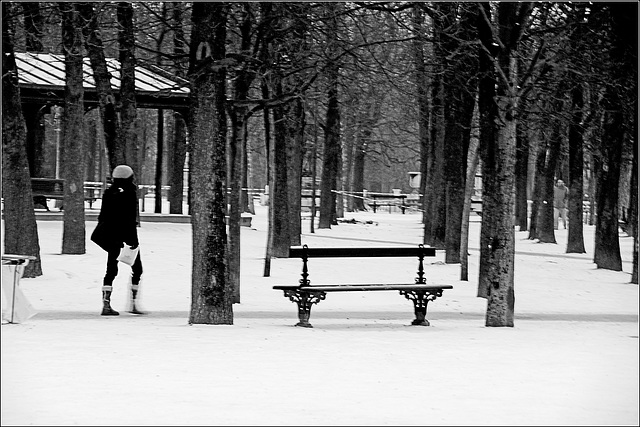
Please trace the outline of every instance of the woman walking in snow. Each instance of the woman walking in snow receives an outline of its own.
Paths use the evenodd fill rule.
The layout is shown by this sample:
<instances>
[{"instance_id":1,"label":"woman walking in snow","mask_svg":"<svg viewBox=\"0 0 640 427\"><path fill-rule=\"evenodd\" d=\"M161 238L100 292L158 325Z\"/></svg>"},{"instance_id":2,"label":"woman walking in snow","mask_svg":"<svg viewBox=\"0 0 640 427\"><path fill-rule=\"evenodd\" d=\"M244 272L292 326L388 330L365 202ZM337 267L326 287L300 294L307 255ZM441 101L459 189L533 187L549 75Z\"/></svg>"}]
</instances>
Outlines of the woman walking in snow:
<instances>
[{"instance_id":1,"label":"woman walking in snow","mask_svg":"<svg viewBox=\"0 0 640 427\"><path fill-rule=\"evenodd\" d=\"M139 242L137 232L137 188L134 182L134 174L132 168L126 165L118 165L112 172L113 183L103 194L101 208L98 219L98 224L91 236L92 240L108 253L106 271L103 281L102 291L103 307L101 315L106 316L120 315L117 311L111 308L110 301L113 288L113 282L118 273L118 257L125 244L134 249L138 248ZM131 269L132 273L130 279L131 294L130 313L137 314L145 314L136 306L141 275L143 271L139 250Z\"/></svg>"}]
</instances>

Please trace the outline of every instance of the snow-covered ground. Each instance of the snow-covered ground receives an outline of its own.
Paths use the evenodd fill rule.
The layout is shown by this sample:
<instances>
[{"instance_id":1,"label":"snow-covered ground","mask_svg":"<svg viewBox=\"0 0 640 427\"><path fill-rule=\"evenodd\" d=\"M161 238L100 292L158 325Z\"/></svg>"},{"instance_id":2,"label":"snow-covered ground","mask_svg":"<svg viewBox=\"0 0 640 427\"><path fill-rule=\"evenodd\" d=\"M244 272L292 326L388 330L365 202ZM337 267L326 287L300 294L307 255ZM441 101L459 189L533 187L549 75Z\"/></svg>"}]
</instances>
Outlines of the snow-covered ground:
<instances>
[{"instance_id":1,"label":"snow-covered ground","mask_svg":"<svg viewBox=\"0 0 640 427\"><path fill-rule=\"evenodd\" d=\"M486 300L476 297L480 222L471 223L469 282L460 281L460 265L444 264L441 251L425 265L428 282L454 285L429 306L430 327L409 326L414 314L411 302L394 292L363 292L331 294L311 310L312 329L296 328L296 306L271 286L296 283L300 277L300 259L273 259L270 277L263 277L266 236L266 208L258 205L251 227L242 227L241 303L234 305L234 326L188 325L191 279L191 228L189 224L143 222L139 230L144 271L141 295L146 317L126 313L128 268L122 268L114 286L112 306L122 314L116 317L101 317L101 283L107 256L87 238L86 255L61 255L62 222L38 220L43 276L20 281L21 288L38 313L23 323L1 325L1 425L638 425L638 286L630 283L632 239L620 234L624 272L597 269L593 261L594 227L585 226L586 254L565 254L567 230L557 230L558 244L541 244L527 239L527 232L517 232L515 274L516 315L514 328L485 328ZM309 220L304 220L302 242L311 246L383 246L421 243L420 214L380 213L345 213L345 218L358 220L310 233ZM365 258L357 259L312 259L309 266L312 283L411 282L416 275L417 261L399 258ZM87 222L87 237L97 223Z\"/></svg>"}]
</instances>

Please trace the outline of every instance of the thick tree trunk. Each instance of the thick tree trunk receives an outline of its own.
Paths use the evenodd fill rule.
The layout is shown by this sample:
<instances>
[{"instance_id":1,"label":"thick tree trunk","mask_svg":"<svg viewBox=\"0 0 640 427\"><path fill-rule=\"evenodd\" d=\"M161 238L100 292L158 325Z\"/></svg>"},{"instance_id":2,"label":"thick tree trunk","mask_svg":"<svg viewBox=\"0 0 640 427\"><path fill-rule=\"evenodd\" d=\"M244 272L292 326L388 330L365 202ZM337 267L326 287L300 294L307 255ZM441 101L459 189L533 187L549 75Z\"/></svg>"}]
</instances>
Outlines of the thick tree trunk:
<instances>
[{"instance_id":1,"label":"thick tree trunk","mask_svg":"<svg viewBox=\"0 0 640 427\"><path fill-rule=\"evenodd\" d=\"M445 163L444 152L445 121L444 112L444 97L442 77L439 73L434 79L432 119L433 120L431 137L432 147L427 176L427 185L425 189L425 209L427 217L425 221L424 243L438 249L445 249L446 223L446 189L444 177L444 167Z\"/></svg>"},{"instance_id":2,"label":"thick tree trunk","mask_svg":"<svg viewBox=\"0 0 640 427\"><path fill-rule=\"evenodd\" d=\"M305 115L303 105L300 99L297 98L285 107L286 138L287 154L287 173L289 200L289 222L290 246L299 246L301 243L301 207L302 173L302 152L304 141Z\"/></svg>"},{"instance_id":3,"label":"thick tree trunk","mask_svg":"<svg viewBox=\"0 0 640 427\"><path fill-rule=\"evenodd\" d=\"M330 228L332 224L336 224L336 195L333 190L337 190L338 178L338 170L340 162L341 151L339 130L340 122L340 115L337 96L337 67L334 68L335 73L332 73L331 86L329 90L329 105L327 111L326 127L325 131L322 174L321 183L320 206L320 213L318 227L319 229Z\"/></svg>"},{"instance_id":4,"label":"thick tree trunk","mask_svg":"<svg viewBox=\"0 0 640 427\"><path fill-rule=\"evenodd\" d=\"M273 157L272 162L273 172L273 184L270 188L270 197L274 213L272 217L273 237L272 257L288 257L288 250L291 242L289 222L290 221L289 208L287 159L286 128L284 121L284 112L282 106L278 106L273 109L274 132L273 145ZM276 91L275 96L281 95L281 91Z\"/></svg>"},{"instance_id":5,"label":"thick tree trunk","mask_svg":"<svg viewBox=\"0 0 640 427\"><path fill-rule=\"evenodd\" d=\"M554 119L551 124L551 134L549 137L549 151L546 160L542 193L542 201L540 207L540 215L537 225L537 237L541 243L557 243L554 230L556 224L554 224L554 193L556 178L560 179L558 173L559 159L561 152L561 148L563 137L561 119ZM565 94L565 82L561 81L556 89L555 98L550 107L551 110L558 116L563 113L563 104L562 100Z\"/></svg>"},{"instance_id":6,"label":"thick tree trunk","mask_svg":"<svg viewBox=\"0 0 640 427\"><path fill-rule=\"evenodd\" d=\"M465 187L465 168L461 162L466 161L465 151L463 146L464 132L465 130L458 125L458 122L452 122L453 117L449 117L447 121L447 128L444 154L445 160L446 217L445 251L445 263L460 263L460 257L461 227L463 219L463 214ZM460 115L456 114L458 120L465 120Z\"/></svg>"},{"instance_id":7,"label":"thick tree trunk","mask_svg":"<svg viewBox=\"0 0 640 427\"><path fill-rule=\"evenodd\" d=\"M609 87L606 91L603 101L605 110L602 137L602 159L598 173L598 188L597 201L596 230L594 254L594 261L597 267L617 271L622 271L622 262L620 252L618 225L618 211L619 181L624 133L624 128L621 98L617 88Z\"/></svg>"},{"instance_id":8,"label":"thick tree trunk","mask_svg":"<svg viewBox=\"0 0 640 427\"><path fill-rule=\"evenodd\" d=\"M425 207L426 214L424 242L438 249L446 249L447 217L447 193L448 189L446 168L448 161L463 161L459 159L447 159L449 138L447 126L449 121L449 103L448 94L450 74L448 68L448 58L451 54L447 47L452 43L446 35L447 30L453 27L455 22L455 4L436 3L435 7L441 19L434 20L433 37L434 41L433 46L435 75L433 79L433 101L431 137L433 145L432 152L432 160L428 168L429 174L428 178L429 186L425 190L426 194ZM450 257L451 250L447 253Z\"/></svg>"},{"instance_id":9,"label":"thick tree trunk","mask_svg":"<svg viewBox=\"0 0 640 427\"><path fill-rule=\"evenodd\" d=\"M42 276L39 241L32 196L30 177L26 148L26 128L21 106L21 101L17 70L14 53L15 23L8 17L15 16L12 10L16 5L3 1L2 6L3 23L2 28L2 136L2 195L4 203L4 253L35 256L35 260L30 262L25 269L23 277L28 278Z\"/></svg>"},{"instance_id":10,"label":"thick tree trunk","mask_svg":"<svg viewBox=\"0 0 640 427\"><path fill-rule=\"evenodd\" d=\"M320 213L318 225L318 229L329 229L332 224L336 224L336 195L333 191L338 189L338 179L341 157L340 134L340 111L338 97L339 63L331 62L327 67L328 90L327 94L328 100L328 105L326 114L323 163L321 183L320 206ZM338 38L337 29L337 6L333 3L326 4L331 14L329 21L328 35L329 39L328 44L334 48Z\"/></svg>"},{"instance_id":11,"label":"thick tree trunk","mask_svg":"<svg viewBox=\"0 0 640 427\"><path fill-rule=\"evenodd\" d=\"M465 200L466 165L471 123L475 101L473 97L465 96L463 89L457 93L462 99L459 105L451 106L455 111L454 117L450 117L447 121L447 140L444 151L445 159L446 203L447 208L445 244L446 248L445 263L460 263L460 250L462 223L464 219L463 212ZM474 176L470 180L474 182Z\"/></svg>"},{"instance_id":12,"label":"thick tree trunk","mask_svg":"<svg viewBox=\"0 0 640 427\"><path fill-rule=\"evenodd\" d=\"M190 73L192 104L191 138L192 148L192 182L194 190L192 216L193 263L192 272L192 297L189 324L233 324L233 303L234 291L228 280L227 257L227 238L225 221L226 207L226 176L227 170L225 96L226 71L222 68L212 69L209 65L225 57L226 26L228 5L221 3L194 3L192 15L193 26Z\"/></svg>"},{"instance_id":13,"label":"thick tree trunk","mask_svg":"<svg viewBox=\"0 0 640 427\"><path fill-rule=\"evenodd\" d=\"M489 204L494 206L492 212L496 215L489 220L493 223L493 235L488 245L489 257L489 267L486 279L489 285L487 300L486 326L513 326L515 298L514 291L514 267L515 245L514 226L515 202L514 198L515 182L514 176L515 166L514 162L515 154L516 125L514 120L508 120L509 110L513 111L513 99L509 99L502 108L507 109L505 117L501 117L504 124L498 131L496 145L496 163L500 164L500 168L496 172L496 191L488 195L483 193L483 204Z\"/></svg>"},{"instance_id":14,"label":"thick tree trunk","mask_svg":"<svg viewBox=\"0 0 640 427\"><path fill-rule=\"evenodd\" d=\"M582 85L578 83L573 88L571 92L572 104L572 119L569 125L569 189L570 193L568 207L568 217L569 223L568 234L567 253L586 253L583 235L583 209L582 205L583 199L583 189L584 185L583 180L584 151L583 130L582 126L584 101L583 103L583 89Z\"/></svg>"},{"instance_id":15,"label":"thick tree trunk","mask_svg":"<svg viewBox=\"0 0 640 427\"><path fill-rule=\"evenodd\" d=\"M489 144L483 148L483 164L488 164L490 188L488 193L483 191L483 214L482 229L487 225L488 232L481 232L481 263L479 285L485 287L482 291L486 292L487 306L485 325L492 327L512 327L514 323L515 300L514 283L515 243L514 219L515 211L515 167L517 115L518 107L518 84L517 49L523 26L532 8L531 3L499 3L498 8L498 33L503 45L498 48L493 41L489 5L480 4L479 35L484 48L481 52L481 71L490 69L488 53L498 49L496 57L500 73L493 73L498 79L495 98L482 100L480 111L488 112L489 116L480 115L481 121L486 118L492 119L495 131L493 140L480 140ZM483 79L481 98L491 93L490 88L484 86L490 82ZM483 182L487 177L483 172Z\"/></svg>"},{"instance_id":16,"label":"thick tree trunk","mask_svg":"<svg viewBox=\"0 0 640 427\"><path fill-rule=\"evenodd\" d=\"M480 77L478 89L479 137L479 152L482 163L483 211L483 220L481 225L479 270L477 296L484 298L488 297L490 284L488 280L489 276L490 260L491 251L487 250L494 236L494 203L486 203L495 191L495 180L496 158L495 151L497 108L495 100L496 92L496 84L492 56L496 54L496 47L492 42L493 35L489 23L485 21L481 13L478 22L479 38L483 45L487 47L488 52L481 47L479 49L479 71ZM480 4L478 8L484 8L486 14L490 17L490 9L488 4Z\"/></svg>"},{"instance_id":17,"label":"thick tree trunk","mask_svg":"<svg viewBox=\"0 0 640 427\"><path fill-rule=\"evenodd\" d=\"M547 143L542 142L537 154L535 164L534 181L531 210L529 224L529 239L534 240L538 239L538 225L540 221L540 207L542 200L545 183L545 178L544 174L547 155Z\"/></svg>"},{"instance_id":18,"label":"thick tree trunk","mask_svg":"<svg viewBox=\"0 0 640 427\"><path fill-rule=\"evenodd\" d=\"M83 46L83 40L80 16L73 3L59 3L62 14L62 37L65 59L65 100L63 116L62 163L63 177L65 181L64 192L63 231L62 254L82 254L86 252L85 242L84 189L85 152L84 131Z\"/></svg>"},{"instance_id":19,"label":"thick tree trunk","mask_svg":"<svg viewBox=\"0 0 640 427\"><path fill-rule=\"evenodd\" d=\"M541 243L556 243L554 228L554 210L553 205L554 199L555 175L557 167L557 161L560 149L561 140L560 131L560 124L556 121L553 125L552 133L549 143L549 151L546 157L546 163L543 176L542 197L537 225L537 237Z\"/></svg>"},{"instance_id":20,"label":"thick tree trunk","mask_svg":"<svg viewBox=\"0 0 640 427\"><path fill-rule=\"evenodd\" d=\"M598 172L598 184L596 230L594 261L598 267L618 271L622 271L618 229L619 211L618 200L622 153L626 132L633 132L637 151L637 56L638 52L637 35L637 4L611 3L609 7L611 16L612 40L609 56L611 60L610 81L605 91L602 102L605 111L602 132L602 161L601 168ZM633 120L630 127L624 119L624 112L626 105L632 102Z\"/></svg>"},{"instance_id":21,"label":"thick tree trunk","mask_svg":"<svg viewBox=\"0 0 640 427\"><path fill-rule=\"evenodd\" d=\"M229 278L230 284L234 290L234 303L240 303L240 257L241 249L240 236L241 232L240 227L241 218L240 205L240 199L242 176L242 163L245 136L244 116L247 113L245 108L232 109L230 114L231 118L230 122L232 127L229 148L229 184L230 192L228 196L229 213L228 258Z\"/></svg>"}]
</instances>

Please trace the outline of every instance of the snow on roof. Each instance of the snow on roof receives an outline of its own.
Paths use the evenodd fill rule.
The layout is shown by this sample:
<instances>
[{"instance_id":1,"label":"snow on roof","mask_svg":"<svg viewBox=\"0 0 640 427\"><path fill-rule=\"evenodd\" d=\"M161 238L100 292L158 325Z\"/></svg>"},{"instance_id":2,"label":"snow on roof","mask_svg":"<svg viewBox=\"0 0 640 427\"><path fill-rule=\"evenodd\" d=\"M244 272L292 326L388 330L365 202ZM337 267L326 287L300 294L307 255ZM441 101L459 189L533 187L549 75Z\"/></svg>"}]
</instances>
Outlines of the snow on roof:
<instances>
[{"instance_id":1,"label":"snow on roof","mask_svg":"<svg viewBox=\"0 0 640 427\"><path fill-rule=\"evenodd\" d=\"M64 88L65 84L65 73L64 56L59 54L24 52L15 52L19 81L19 85L29 87L44 86ZM176 76L171 79L165 77L146 66L136 65L135 70L135 90L141 92L156 93L160 92L169 95L187 96L189 92L187 80ZM114 90L120 89L120 68L119 61L114 58L106 58L108 70L111 74L111 83ZM95 89L95 84L89 58L84 57L83 80L85 89Z\"/></svg>"}]
</instances>

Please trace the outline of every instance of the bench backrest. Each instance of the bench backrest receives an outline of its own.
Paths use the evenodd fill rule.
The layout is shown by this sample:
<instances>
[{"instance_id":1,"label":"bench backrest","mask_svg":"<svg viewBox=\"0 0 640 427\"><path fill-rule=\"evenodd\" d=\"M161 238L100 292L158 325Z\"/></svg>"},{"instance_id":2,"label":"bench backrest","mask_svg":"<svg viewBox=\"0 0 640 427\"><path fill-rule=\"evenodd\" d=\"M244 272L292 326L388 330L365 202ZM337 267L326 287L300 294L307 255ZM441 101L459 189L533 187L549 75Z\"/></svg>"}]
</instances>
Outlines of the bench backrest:
<instances>
[{"instance_id":1,"label":"bench backrest","mask_svg":"<svg viewBox=\"0 0 640 427\"><path fill-rule=\"evenodd\" d=\"M32 194L35 196L41 195L48 196L64 196L64 187L65 179L48 178L31 178L31 182ZM84 182L83 189L84 187L85 198L97 199L101 197L106 185L101 182Z\"/></svg>"},{"instance_id":2,"label":"bench backrest","mask_svg":"<svg viewBox=\"0 0 640 427\"><path fill-rule=\"evenodd\" d=\"M435 248L418 245L414 247L342 247L338 248L334 247L314 247L310 248L305 245L303 246L295 246L289 248L289 257L307 258L332 257L406 257L413 256L417 257L422 256L436 256Z\"/></svg>"},{"instance_id":3,"label":"bench backrest","mask_svg":"<svg viewBox=\"0 0 640 427\"><path fill-rule=\"evenodd\" d=\"M413 247L343 247L339 248L333 247L318 247L310 248L306 245L289 247L289 257L297 257L301 258L303 263L302 270L302 278L299 282L301 287L309 285L309 280L308 259L315 257L317 258L322 257L326 258L335 257L407 257L414 256L418 258L418 276L415 280L415 284L426 284L426 279L424 275L423 257L428 256L435 256L435 248L428 247L421 244Z\"/></svg>"},{"instance_id":4,"label":"bench backrest","mask_svg":"<svg viewBox=\"0 0 640 427\"><path fill-rule=\"evenodd\" d=\"M31 182L32 192L35 195L45 194L54 195L63 195L64 189L64 179L42 178L31 178Z\"/></svg>"}]
</instances>

